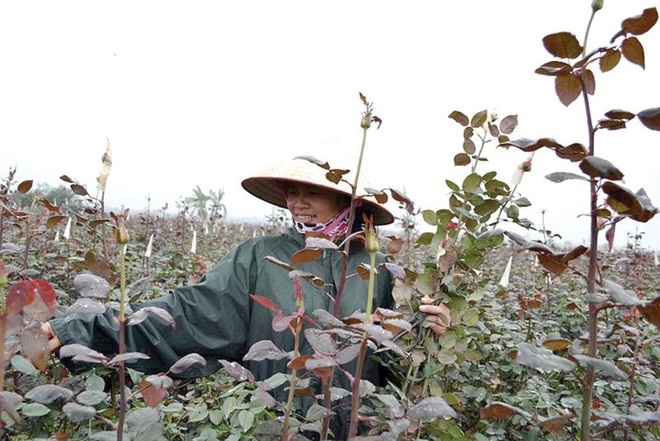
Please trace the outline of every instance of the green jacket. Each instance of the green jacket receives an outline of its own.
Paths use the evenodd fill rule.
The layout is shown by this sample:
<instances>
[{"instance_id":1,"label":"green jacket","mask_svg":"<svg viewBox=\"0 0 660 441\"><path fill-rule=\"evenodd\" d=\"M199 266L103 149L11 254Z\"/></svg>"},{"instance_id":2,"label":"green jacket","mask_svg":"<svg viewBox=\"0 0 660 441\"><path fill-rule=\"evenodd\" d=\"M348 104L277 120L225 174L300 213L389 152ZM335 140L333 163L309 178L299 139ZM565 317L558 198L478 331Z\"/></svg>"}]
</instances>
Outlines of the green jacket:
<instances>
[{"instance_id":1,"label":"green jacket","mask_svg":"<svg viewBox=\"0 0 660 441\"><path fill-rule=\"evenodd\" d=\"M286 234L249 239L235 248L207 273L198 284L178 288L164 296L139 306L156 306L164 309L172 315L177 324L174 328L161 318L150 314L148 319L139 324L126 327L126 352L143 352L151 358L128 364L131 368L148 373L161 373L187 353L198 353L209 361L206 367L194 365L178 377L196 377L209 374L219 368L218 359L241 362L260 381L278 372L287 372L286 360L242 361L243 357L254 343L263 340L270 340L283 351L293 350L294 339L291 331L275 332L271 325L273 312L250 298L249 293L269 297L286 315L296 311L293 282L286 270L264 259L269 256L288 263L292 255L304 247L303 235L292 230ZM118 346L118 325L110 310L103 314L90 314L78 313L51 321L53 330L63 344L79 343L107 355L116 354ZM298 268L323 279L331 291L338 287L341 274L341 254L327 250L323 256ZM354 275L347 280L342 298L341 318L366 307L368 282ZM380 267L376 280L374 307L393 308L391 274ZM303 280L305 310L309 314L320 308L333 312L333 306L329 297ZM369 263L368 253L361 248L350 254L347 275L354 274L359 263ZM376 384L380 383L379 366L374 362L368 360L362 377ZM75 365L68 359L63 359L64 364L75 372L88 367ZM303 339L300 353L311 353L308 343ZM350 389L342 374L338 374L340 386ZM385 256L378 255L378 263L384 262Z\"/></svg>"}]
</instances>

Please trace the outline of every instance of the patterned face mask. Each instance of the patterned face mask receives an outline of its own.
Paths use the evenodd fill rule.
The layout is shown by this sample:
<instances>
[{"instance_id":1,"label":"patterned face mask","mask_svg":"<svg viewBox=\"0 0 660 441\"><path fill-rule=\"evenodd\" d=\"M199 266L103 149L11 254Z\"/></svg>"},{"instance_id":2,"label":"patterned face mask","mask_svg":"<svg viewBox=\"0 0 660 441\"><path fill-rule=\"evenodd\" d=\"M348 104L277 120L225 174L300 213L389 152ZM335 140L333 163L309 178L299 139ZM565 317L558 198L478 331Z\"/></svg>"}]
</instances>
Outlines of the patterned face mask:
<instances>
[{"instance_id":1,"label":"patterned face mask","mask_svg":"<svg viewBox=\"0 0 660 441\"><path fill-rule=\"evenodd\" d=\"M297 231L304 234L305 233L313 232L325 234L327 236L332 240L343 235L347 231L349 219L350 207L346 207L331 219L325 223L321 224L308 225L298 221L294 221L294 226Z\"/></svg>"}]
</instances>

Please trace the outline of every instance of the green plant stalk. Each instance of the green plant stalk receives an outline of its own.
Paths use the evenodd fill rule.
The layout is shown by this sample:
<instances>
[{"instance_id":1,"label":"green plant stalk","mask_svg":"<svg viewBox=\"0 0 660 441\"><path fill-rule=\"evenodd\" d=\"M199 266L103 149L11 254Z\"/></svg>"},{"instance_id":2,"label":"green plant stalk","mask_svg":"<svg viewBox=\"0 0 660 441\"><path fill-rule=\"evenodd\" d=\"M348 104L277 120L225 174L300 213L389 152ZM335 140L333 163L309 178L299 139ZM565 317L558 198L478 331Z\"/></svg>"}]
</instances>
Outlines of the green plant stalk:
<instances>
[{"instance_id":1,"label":"green plant stalk","mask_svg":"<svg viewBox=\"0 0 660 441\"><path fill-rule=\"evenodd\" d=\"M349 227L349 233L355 221L356 195L357 185L361 168L361 163L363 158L366 142L367 132L368 128L363 127L363 133L358 163L354 183L352 187L351 204L348 223ZM347 272L348 258L350 251L350 245L351 241L347 240L344 247L346 257L342 259L341 269L341 273L335 299L333 312L335 317L339 318L340 314L341 297L342 297L346 279Z\"/></svg>"},{"instance_id":2,"label":"green plant stalk","mask_svg":"<svg viewBox=\"0 0 660 441\"><path fill-rule=\"evenodd\" d=\"M285 412L283 428L283 440L289 440L289 435L290 417L293 407L293 401L295 394L295 389L297 381L297 370L292 368L291 375L291 382ZM302 317L297 317L294 335L294 359L299 356L300 336L300 331L302 328Z\"/></svg>"},{"instance_id":3,"label":"green plant stalk","mask_svg":"<svg viewBox=\"0 0 660 441\"><path fill-rule=\"evenodd\" d=\"M119 326L119 354L125 354L125 312L126 294L126 272L125 257L127 244L120 244L120 303ZM117 441L123 441L123 430L127 404L126 402L125 381L125 366L124 361L120 361L118 370L120 393L120 408L117 432Z\"/></svg>"},{"instance_id":4,"label":"green plant stalk","mask_svg":"<svg viewBox=\"0 0 660 441\"><path fill-rule=\"evenodd\" d=\"M368 283L368 294L366 307L365 314L365 322L370 324L373 305L373 301L375 284L375 276L376 256L376 252L370 252L370 267Z\"/></svg>"},{"instance_id":5,"label":"green plant stalk","mask_svg":"<svg viewBox=\"0 0 660 441\"><path fill-rule=\"evenodd\" d=\"M289 435L290 417L293 407L293 401L295 394L295 390L297 382L297 370L292 368L290 386L285 413L283 429L283 439L288 441ZM302 317L298 316L296 319L296 323L294 329L294 352L293 359L296 359L300 354L300 335L302 328ZM302 286L300 277L296 276L294 280L295 291L296 295L296 307L299 312L304 306L304 299L302 291Z\"/></svg>"},{"instance_id":6,"label":"green plant stalk","mask_svg":"<svg viewBox=\"0 0 660 441\"><path fill-rule=\"evenodd\" d=\"M361 171L361 166L365 150L368 126L361 124L362 130L362 139L360 147L360 153L352 190L348 226L349 224L349 233L355 222L356 194L358 182ZM344 247L345 255L341 262L341 268L340 275L334 302L333 315L338 318L341 316L340 307L347 276L348 257L350 252L350 246L351 240L346 240ZM354 400L358 394L354 393L352 400L351 420L349 428L349 432L354 429L357 433L357 404ZM322 439L326 439L329 425L329 418L325 418L322 424ZM324 404L328 409L331 402L331 394L328 387L324 392ZM363 368L359 366L361 360L358 360L358 366L356 366L356 374L359 370L360 376ZM331 386L334 373L334 368L328 381ZM355 427L353 428L354 422L353 409L355 409ZM367 348L361 348L360 354L365 352ZM359 377L357 377L358 390L359 392ZM370 295L373 299L373 295L370 290ZM364 339L363 345L367 343ZM355 384L352 388L355 389Z\"/></svg>"},{"instance_id":7,"label":"green plant stalk","mask_svg":"<svg viewBox=\"0 0 660 441\"><path fill-rule=\"evenodd\" d=\"M630 378L630 382L628 390L628 394L626 406L626 414L629 415L633 400L634 388L634 384L636 377L638 361L639 361L639 352L641 340L641 333L639 319L637 317L636 322L636 327L640 332L635 338L635 344L631 369ZM628 440L628 430L627 427L624 431L624 440Z\"/></svg>"},{"instance_id":8,"label":"green plant stalk","mask_svg":"<svg viewBox=\"0 0 660 441\"><path fill-rule=\"evenodd\" d=\"M500 220L502 214L506 207L511 201L516 189L517 189L518 184L516 184L511 190L506 198L504 198L503 203L501 206L494 224L498 224Z\"/></svg>"},{"instance_id":9,"label":"green plant stalk","mask_svg":"<svg viewBox=\"0 0 660 441\"><path fill-rule=\"evenodd\" d=\"M471 172L473 173L475 172L483 151L488 140L486 140L486 131L484 128L484 136L478 135L481 141L481 146L477 155L476 156L471 168Z\"/></svg>"},{"instance_id":10,"label":"green plant stalk","mask_svg":"<svg viewBox=\"0 0 660 441\"><path fill-rule=\"evenodd\" d=\"M25 224L26 237L25 248L23 255L23 270L27 270L28 268L28 259L31 239L30 228L30 221L31 217L30 216L26 217L28 218Z\"/></svg>"}]
</instances>

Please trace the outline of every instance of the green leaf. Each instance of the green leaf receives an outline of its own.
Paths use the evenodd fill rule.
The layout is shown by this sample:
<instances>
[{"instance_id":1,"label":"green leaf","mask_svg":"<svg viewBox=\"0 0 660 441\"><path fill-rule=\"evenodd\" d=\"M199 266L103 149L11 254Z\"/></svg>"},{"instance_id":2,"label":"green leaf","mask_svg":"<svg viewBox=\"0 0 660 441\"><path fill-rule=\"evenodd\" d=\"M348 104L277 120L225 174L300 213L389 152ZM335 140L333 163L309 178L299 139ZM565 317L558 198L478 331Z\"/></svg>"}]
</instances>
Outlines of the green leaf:
<instances>
[{"instance_id":1,"label":"green leaf","mask_svg":"<svg viewBox=\"0 0 660 441\"><path fill-rule=\"evenodd\" d=\"M472 118L470 123L471 127L476 128L482 127L485 123L487 120L488 115L487 110L483 110L478 112L472 117Z\"/></svg>"},{"instance_id":2,"label":"green leaf","mask_svg":"<svg viewBox=\"0 0 660 441\"><path fill-rule=\"evenodd\" d=\"M449 330L438 339L438 343L445 349L449 349L453 348L456 343L457 339L456 333L451 330Z\"/></svg>"},{"instance_id":3,"label":"green leaf","mask_svg":"<svg viewBox=\"0 0 660 441\"><path fill-rule=\"evenodd\" d=\"M426 209L428 210L423 210L421 214L424 221L428 224L434 226L438 224L438 219L436 214L435 211Z\"/></svg>"},{"instance_id":4,"label":"green leaf","mask_svg":"<svg viewBox=\"0 0 660 441\"><path fill-rule=\"evenodd\" d=\"M457 418L458 416L454 410L440 397L430 397L424 399L410 408L407 414L407 417L414 420L422 420L427 421L434 420L438 418Z\"/></svg>"},{"instance_id":5,"label":"green leaf","mask_svg":"<svg viewBox=\"0 0 660 441\"><path fill-rule=\"evenodd\" d=\"M530 367L537 368L545 372L558 371L569 372L576 368L576 364L573 362L565 358L554 355L551 351L544 348L534 346L525 342L520 342L517 349L516 361L521 364Z\"/></svg>"},{"instance_id":6,"label":"green leaf","mask_svg":"<svg viewBox=\"0 0 660 441\"><path fill-rule=\"evenodd\" d=\"M480 191L481 176L476 173L470 173L464 180L462 186L463 191L467 193L476 193Z\"/></svg>"},{"instance_id":7,"label":"green leaf","mask_svg":"<svg viewBox=\"0 0 660 441\"><path fill-rule=\"evenodd\" d=\"M50 411L50 408L40 403L28 403L21 408L21 413L28 417L39 417L47 415Z\"/></svg>"},{"instance_id":8,"label":"green leaf","mask_svg":"<svg viewBox=\"0 0 660 441\"><path fill-rule=\"evenodd\" d=\"M509 205L506 210L506 213L509 218L515 221L519 219L519 208L515 205Z\"/></svg>"},{"instance_id":9,"label":"green leaf","mask_svg":"<svg viewBox=\"0 0 660 441\"><path fill-rule=\"evenodd\" d=\"M460 189L458 185L452 181L448 180L445 181L448 188L455 192L460 192Z\"/></svg>"},{"instance_id":10,"label":"green leaf","mask_svg":"<svg viewBox=\"0 0 660 441\"><path fill-rule=\"evenodd\" d=\"M88 377L85 382L86 386L85 385L86 390L104 391L105 387L105 381L101 376L93 374Z\"/></svg>"},{"instance_id":11,"label":"green leaf","mask_svg":"<svg viewBox=\"0 0 660 441\"><path fill-rule=\"evenodd\" d=\"M493 199L487 199L482 203L474 207L474 212L481 216L488 216L496 211L500 208L500 204L497 200Z\"/></svg>"},{"instance_id":12,"label":"green leaf","mask_svg":"<svg viewBox=\"0 0 660 441\"><path fill-rule=\"evenodd\" d=\"M587 156L580 162L579 167L583 172L589 176L611 180L621 180L624 176L622 172L609 161L603 158L592 156Z\"/></svg>"},{"instance_id":13,"label":"green leaf","mask_svg":"<svg viewBox=\"0 0 660 441\"><path fill-rule=\"evenodd\" d=\"M212 424L216 425L220 425L224 419L221 411L217 409L216 409L209 411L209 419Z\"/></svg>"},{"instance_id":14,"label":"green leaf","mask_svg":"<svg viewBox=\"0 0 660 441\"><path fill-rule=\"evenodd\" d=\"M599 371L601 377L625 380L629 377L613 363L611 361L578 354L574 354L573 357L577 359L582 365L592 366L598 373Z\"/></svg>"},{"instance_id":15,"label":"green leaf","mask_svg":"<svg viewBox=\"0 0 660 441\"><path fill-rule=\"evenodd\" d=\"M469 155L473 155L476 151L476 147L474 143L471 139L465 139L463 143L463 149L465 153Z\"/></svg>"},{"instance_id":16,"label":"green leaf","mask_svg":"<svg viewBox=\"0 0 660 441\"><path fill-rule=\"evenodd\" d=\"M88 420L92 418L96 415L96 410L94 407L82 405L74 402L69 402L63 406L62 410L66 415L71 422L76 423Z\"/></svg>"},{"instance_id":17,"label":"green leaf","mask_svg":"<svg viewBox=\"0 0 660 441\"><path fill-rule=\"evenodd\" d=\"M188 406L188 422L190 423L204 421L208 416L208 409L206 403L202 403L194 406Z\"/></svg>"},{"instance_id":18,"label":"green leaf","mask_svg":"<svg viewBox=\"0 0 660 441\"><path fill-rule=\"evenodd\" d=\"M465 326L473 326L479 323L479 312L478 312L474 309L469 309L461 318L461 320Z\"/></svg>"},{"instance_id":19,"label":"green leaf","mask_svg":"<svg viewBox=\"0 0 660 441\"><path fill-rule=\"evenodd\" d=\"M241 410L238 415L238 418L239 422L245 432L246 431L253 427L254 421L254 414L248 410Z\"/></svg>"},{"instance_id":20,"label":"green leaf","mask_svg":"<svg viewBox=\"0 0 660 441\"><path fill-rule=\"evenodd\" d=\"M418 238L416 241L417 246L418 245L430 245L432 242L434 235L433 233L429 232L423 232Z\"/></svg>"},{"instance_id":21,"label":"green leaf","mask_svg":"<svg viewBox=\"0 0 660 441\"><path fill-rule=\"evenodd\" d=\"M519 208L528 207L532 205L530 201L526 198L525 197L521 197L513 201Z\"/></svg>"},{"instance_id":22,"label":"green leaf","mask_svg":"<svg viewBox=\"0 0 660 441\"><path fill-rule=\"evenodd\" d=\"M23 356L18 354L11 358L11 364L14 369L27 375L34 376L38 376L39 372L29 360Z\"/></svg>"}]
</instances>

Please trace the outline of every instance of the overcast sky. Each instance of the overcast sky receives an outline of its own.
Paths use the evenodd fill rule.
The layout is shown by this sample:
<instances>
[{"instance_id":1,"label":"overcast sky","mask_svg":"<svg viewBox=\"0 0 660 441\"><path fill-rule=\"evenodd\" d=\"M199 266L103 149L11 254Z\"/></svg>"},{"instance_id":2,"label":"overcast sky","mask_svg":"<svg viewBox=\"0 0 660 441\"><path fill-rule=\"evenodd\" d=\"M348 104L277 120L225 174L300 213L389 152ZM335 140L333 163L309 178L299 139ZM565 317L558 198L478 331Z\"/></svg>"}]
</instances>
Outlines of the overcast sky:
<instances>
[{"instance_id":1,"label":"overcast sky","mask_svg":"<svg viewBox=\"0 0 660 441\"><path fill-rule=\"evenodd\" d=\"M271 213L269 206L243 191L239 181L272 162L303 154L331 160L332 165L354 169L361 139L359 92L374 103L374 113L384 120L381 129L369 131L365 156L366 171L373 186L403 189L422 209L438 209L447 206L446 178L460 181L469 169L453 167L452 157L462 149L462 127L446 117L455 109L470 115L487 108L501 116L518 114L519 125L511 138L551 137L565 145L588 140L582 100L566 108L556 98L552 78L534 74L535 68L554 58L542 47L542 36L561 31L572 32L582 41L591 11L591 0L354 1L23 1L0 3L0 172L5 177L10 167L17 166L17 178L58 185L64 173L84 184L93 195L107 139L111 143L113 163L107 186L106 205L144 210L150 197L152 211L168 204L172 214L179 199L191 194L193 188L224 190L229 217L263 217ZM588 188L581 182L552 183L543 177L554 171L579 172L577 166L541 149L519 189L534 205L521 213L539 225L544 208L546 227L579 244L587 239ZM596 70L596 92L591 102L595 120L614 107L635 112L660 105L660 24L640 38L646 52L646 71L623 60L620 66L605 75ZM609 159L625 173L624 184L634 191L644 187L656 206L660 204L659 133L650 131L634 119L626 130L597 133L596 155ZM588 48L603 47L620 28L621 21L659 3L655 0L607 0L593 22ZM480 166L481 173L494 169L505 182L528 154L489 146L485 154L491 161ZM643 246L660 249L660 215L646 224L624 221L618 225L618 242L625 244L626 232L645 231Z\"/></svg>"}]
</instances>

